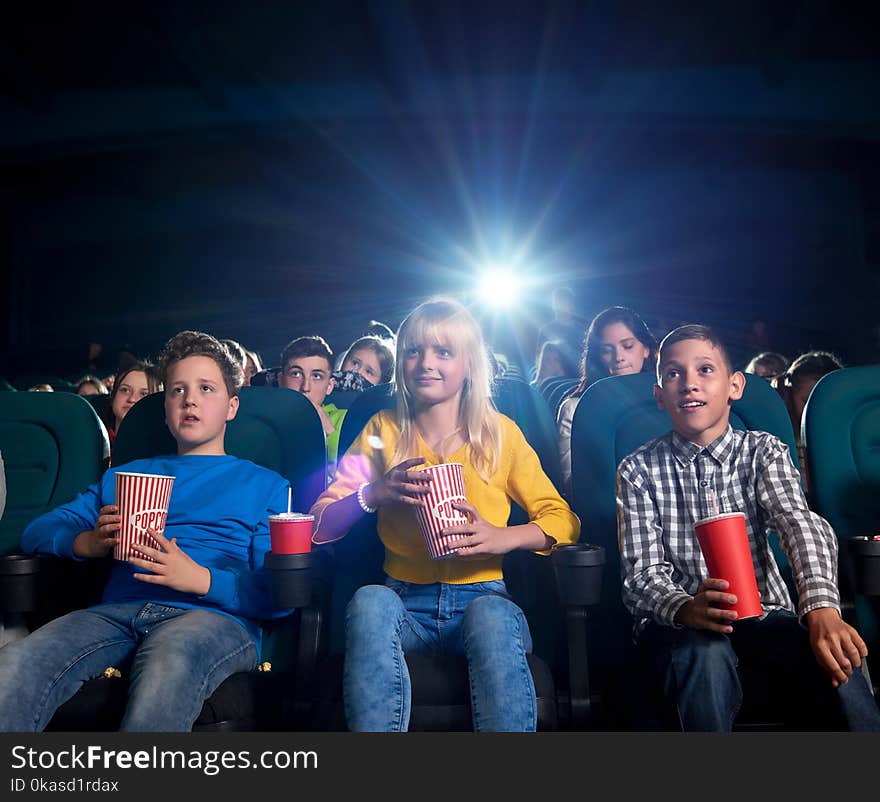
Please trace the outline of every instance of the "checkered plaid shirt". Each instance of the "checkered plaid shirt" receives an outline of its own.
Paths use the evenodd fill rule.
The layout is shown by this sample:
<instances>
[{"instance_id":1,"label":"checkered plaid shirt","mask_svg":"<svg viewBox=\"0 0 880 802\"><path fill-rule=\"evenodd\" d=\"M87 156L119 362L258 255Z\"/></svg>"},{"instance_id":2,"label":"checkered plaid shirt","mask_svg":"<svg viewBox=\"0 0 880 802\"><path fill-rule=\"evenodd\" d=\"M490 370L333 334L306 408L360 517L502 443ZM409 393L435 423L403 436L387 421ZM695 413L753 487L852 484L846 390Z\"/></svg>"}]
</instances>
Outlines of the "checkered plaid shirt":
<instances>
[{"instance_id":1,"label":"checkered plaid shirt","mask_svg":"<svg viewBox=\"0 0 880 802\"><path fill-rule=\"evenodd\" d=\"M774 529L790 562L798 593L798 616L820 607L841 608L837 583L838 541L829 523L809 509L787 446L775 436L761 431L738 431L729 426L726 433L704 448L672 432L650 441L622 460L618 467L616 495L624 604L635 618L634 635L638 635L649 620L673 627L677 610L697 593L700 585L709 575L692 527L695 521L714 514L713 491L720 512L744 512L764 615L775 609L795 609L772 552L767 532Z\"/></svg>"}]
</instances>

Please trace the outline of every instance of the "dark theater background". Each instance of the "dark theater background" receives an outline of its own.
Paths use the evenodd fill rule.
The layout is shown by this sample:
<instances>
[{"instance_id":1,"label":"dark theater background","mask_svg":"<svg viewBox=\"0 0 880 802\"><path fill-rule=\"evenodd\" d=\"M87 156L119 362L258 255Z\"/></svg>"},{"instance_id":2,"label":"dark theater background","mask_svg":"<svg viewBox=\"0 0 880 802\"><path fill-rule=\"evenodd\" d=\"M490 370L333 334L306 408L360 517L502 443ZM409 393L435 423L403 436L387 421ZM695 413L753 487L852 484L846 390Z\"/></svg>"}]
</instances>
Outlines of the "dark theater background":
<instances>
[{"instance_id":1,"label":"dark theater background","mask_svg":"<svg viewBox=\"0 0 880 802\"><path fill-rule=\"evenodd\" d=\"M89 341L151 355L174 332L190 327L239 340L275 365L282 345L294 336L318 332L341 350L374 318L395 326L416 301L441 290L467 297L491 327L497 348L532 356L536 328L549 319L549 291L560 283L572 286L585 319L612 302L631 305L659 330L686 319L714 323L742 356L749 354L751 322L765 320L771 335L766 344L791 356L813 347L834 350L849 364L880 361L880 34L869 5L814 1L702 3L333 2L32 4L7 13L0 37L1 376L41 369L70 375L83 367ZM509 308L490 307L501 289L478 295L476 281L491 265L507 267L524 284L522 297Z\"/></svg>"}]
</instances>

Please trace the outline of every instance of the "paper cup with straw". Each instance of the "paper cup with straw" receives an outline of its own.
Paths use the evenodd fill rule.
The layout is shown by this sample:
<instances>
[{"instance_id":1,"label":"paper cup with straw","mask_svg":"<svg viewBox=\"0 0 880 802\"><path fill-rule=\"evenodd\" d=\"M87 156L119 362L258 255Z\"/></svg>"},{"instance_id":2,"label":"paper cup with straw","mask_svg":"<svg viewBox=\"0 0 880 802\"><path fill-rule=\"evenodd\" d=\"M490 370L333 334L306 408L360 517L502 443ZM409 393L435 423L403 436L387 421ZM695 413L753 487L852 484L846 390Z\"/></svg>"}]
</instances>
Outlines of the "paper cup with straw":
<instances>
[{"instance_id":1,"label":"paper cup with straw","mask_svg":"<svg viewBox=\"0 0 880 802\"><path fill-rule=\"evenodd\" d=\"M288 487L288 509L286 513L280 513L269 516L270 538L270 546L272 554L300 554L310 552L314 521L314 516L292 511L292 488Z\"/></svg>"},{"instance_id":2,"label":"paper cup with straw","mask_svg":"<svg viewBox=\"0 0 880 802\"><path fill-rule=\"evenodd\" d=\"M421 498L421 503L416 509L419 523L429 557L433 560L444 559L457 556L454 550L457 543L463 539L462 535L441 536L441 531L445 528L466 523L469 516L453 507L452 503L465 501L462 463L444 463L439 465L425 467L421 469L431 474L432 480L428 485L430 492Z\"/></svg>"},{"instance_id":3,"label":"paper cup with straw","mask_svg":"<svg viewBox=\"0 0 880 802\"><path fill-rule=\"evenodd\" d=\"M115 484L116 501L121 519L118 535L119 539L114 549L114 559L126 560L135 555L133 546L146 546L157 549L161 548L157 541L149 535L147 530L152 529L163 535L167 517L174 476L146 474L119 471L115 475Z\"/></svg>"}]
</instances>

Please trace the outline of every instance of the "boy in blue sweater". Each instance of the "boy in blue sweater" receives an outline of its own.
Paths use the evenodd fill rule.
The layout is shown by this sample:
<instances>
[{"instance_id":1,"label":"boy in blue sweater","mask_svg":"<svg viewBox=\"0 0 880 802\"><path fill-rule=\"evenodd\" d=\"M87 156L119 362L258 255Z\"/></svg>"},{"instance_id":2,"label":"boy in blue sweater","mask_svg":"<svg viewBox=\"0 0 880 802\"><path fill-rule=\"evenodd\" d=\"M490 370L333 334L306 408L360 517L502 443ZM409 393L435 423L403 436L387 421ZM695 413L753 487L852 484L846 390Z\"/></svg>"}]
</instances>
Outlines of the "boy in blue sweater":
<instances>
[{"instance_id":1,"label":"boy in blue sweater","mask_svg":"<svg viewBox=\"0 0 880 802\"><path fill-rule=\"evenodd\" d=\"M236 416L243 371L214 337L186 330L167 342L158 363L165 392L165 420L178 445L178 455L139 460L109 469L101 479L74 500L34 520L22 535L22 549L32 553L47 553L74 559L104 558L113 553L121 520L115 502L115 471L175 475L164 535L148 530L162 548L139 547L141 556L114 563L101 604L57 618L24 638L0 649L0 730L37 731L44 729L57 708L108 666L126 666L131 682L122 731L190 731L205 701L223 680L235 672L253 670L258 664L261 634L257 620L286 614L273 606L263 562L269 547L268 516L286 509L289 483L274 472L224 453L225 424Z\"/></svg>"}]
</instances>

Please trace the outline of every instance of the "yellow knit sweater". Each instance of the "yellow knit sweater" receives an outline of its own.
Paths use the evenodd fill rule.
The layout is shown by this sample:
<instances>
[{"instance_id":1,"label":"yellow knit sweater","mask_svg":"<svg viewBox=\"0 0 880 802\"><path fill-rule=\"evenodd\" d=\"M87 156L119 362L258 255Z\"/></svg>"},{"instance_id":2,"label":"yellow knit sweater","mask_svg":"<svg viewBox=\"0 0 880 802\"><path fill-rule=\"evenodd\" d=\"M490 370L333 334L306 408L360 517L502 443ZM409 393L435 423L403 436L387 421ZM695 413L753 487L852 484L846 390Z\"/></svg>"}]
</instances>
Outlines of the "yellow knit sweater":
<instances>
[{"instance_id":1,"label":"yellow knit sweater","mask_svg":"<svg viewBox=\"0 0 880 802\"><path fill-rule=\"evenodd\" d=\"M512 499L525 510L530 520L559 544L576 543L580 532L580 522L542 470L538 457L514 422L501 414L501 434L502 452L499 469L488 482L483 481L470 463L467 444L447 457L446 461L463 463L465 496L485 520L498 527L506 527ZM391 504L380 507L378 514L378 533L385 547L384 571L390 576L403 581L421 584L440 582L458 584L489 581L502 578L502 556L488 555L482 558L429 560L413 506ZM395 453L400 434L393 411L385 410L374 415L340 461L334 482L318 499L311 509L317 531L323 511L331 504L356 492L360 484L377 480L393 467L389 462ZM426 465L436 465L443 461L419 436L418 455L426 459ZM341 539L345 531L329 541Z\"/></svg>"}]
</instances>

